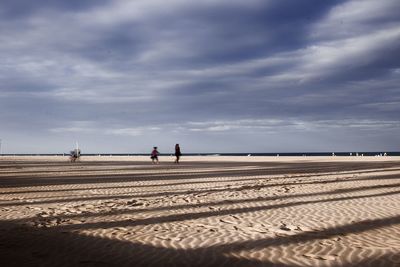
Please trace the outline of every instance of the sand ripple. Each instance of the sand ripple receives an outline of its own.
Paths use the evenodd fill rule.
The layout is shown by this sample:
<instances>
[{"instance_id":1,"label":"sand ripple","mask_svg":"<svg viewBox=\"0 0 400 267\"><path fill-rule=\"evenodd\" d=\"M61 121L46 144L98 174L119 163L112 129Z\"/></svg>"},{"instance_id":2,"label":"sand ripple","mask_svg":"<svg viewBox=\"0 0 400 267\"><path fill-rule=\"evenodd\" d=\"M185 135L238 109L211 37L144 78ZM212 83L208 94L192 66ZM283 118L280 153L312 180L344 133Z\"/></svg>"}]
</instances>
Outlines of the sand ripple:
<instances>
[{"instance_id":1,"label":"sand ripple","mask_svg":"<svg viewBox=\"0 0 400 267\"><path fill-rule=\"evenodd\" d=\"M347 161L221 162L196 162L184 163L179 166L171 164L152 166L145 162L84 162L74 165L60 161L50 162L31 162L22 160L15 162L0 162L0 232L0 254L8 261L13 258L15 264L10 266L293 266L400 266L400 165L398 161L361 162ZM17 252L24 256L19 259Z\"/></svg>"}]
</instances>

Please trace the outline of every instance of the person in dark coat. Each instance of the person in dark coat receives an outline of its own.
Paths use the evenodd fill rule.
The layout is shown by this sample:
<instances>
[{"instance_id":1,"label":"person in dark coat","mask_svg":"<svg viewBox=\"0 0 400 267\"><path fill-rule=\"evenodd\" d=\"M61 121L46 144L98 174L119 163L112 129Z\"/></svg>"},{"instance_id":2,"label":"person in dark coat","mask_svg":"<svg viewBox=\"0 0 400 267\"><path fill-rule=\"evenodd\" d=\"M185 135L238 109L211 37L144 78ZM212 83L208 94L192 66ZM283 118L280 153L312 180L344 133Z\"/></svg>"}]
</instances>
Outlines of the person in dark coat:
<instances>
[{"instance_id":1,"label":"person in dark coat","mask_svg":"<svg viewBox=\"0 0 400 267\"><path fill-rule=\"evenodd\" d=\"M158 159L159 151L158 153L157 147L153 147L153 151L151 152L151 156L150 158L152 159L152 163L154 164L158 164L159 163Z\"/></svg>"},{"instance_id":2,"label":"person in dark coat","mask_svg":"<svg viewBox=\"0 0 400 267\"><path fill-rule=\"evenodd\" d=\"M178 164L179 164L179 161L182 154L181 153L180 147L179 144L176 144L175 147L175 154L176 158L175 163Z\"/></svg>"}]
</instances>

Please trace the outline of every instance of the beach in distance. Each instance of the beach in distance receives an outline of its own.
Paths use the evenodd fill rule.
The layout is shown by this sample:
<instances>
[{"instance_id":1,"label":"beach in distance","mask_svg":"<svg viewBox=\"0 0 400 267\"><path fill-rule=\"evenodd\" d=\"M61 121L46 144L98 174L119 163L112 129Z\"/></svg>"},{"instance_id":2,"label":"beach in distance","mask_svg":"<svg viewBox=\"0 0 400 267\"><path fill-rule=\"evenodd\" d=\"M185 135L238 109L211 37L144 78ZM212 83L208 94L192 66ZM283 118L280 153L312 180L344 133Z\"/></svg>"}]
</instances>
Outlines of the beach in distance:
<instances>
[{"instance_id":1,"label":"beach in distance","mask_svg":"<svg viewBox=\"0 0 400 267\"><path fill-rule=\"evenodd\" d=\"M184 155L183 162L222 162L226 161L231 162L263 162L286 161L290 162L305 161L359 161L363 162L378 161L391 161L396 160L400 161L400 152L392 152L387 156L383 156L384 153L370 152L369 156L361 156L361 152L357 157L355 152L350 156L336 155L322 156L318 155L308 156L307 154L297 155L301 153L292 153L294 154L286 157L284 153L278 154L280 153L269 155L257 155L256 153L250 154L227 155L223 154L196 154ZM136 155L108 154L91 154L87 155L83 154L80 159L81 162L100 161L136 161L144 164L151 163L150 155L144 155L140 154ZM5 161L64 161L68 161L70 155L66 154L45 155L23 154L18 154L0 155L0 160ZM172 163L175 157L171 154L161 154L160 157L162 163Z\"/></svg>"},{"instance_id":2,"label":"beach in distance","mask_svg":"<svg viewBox=\"0 0 400 267\"><path fill-rule=\"evenodd\" d=\"M173 156L159 156L159 164L152 164L150 156L82 156L77 162L71 163L67 156L0 156L0 266L214 266L400 266L400 157L392 156L315 156L311 157L243 156L183 156L179 165L175 164Z\"/></svg>"}]
</instances>

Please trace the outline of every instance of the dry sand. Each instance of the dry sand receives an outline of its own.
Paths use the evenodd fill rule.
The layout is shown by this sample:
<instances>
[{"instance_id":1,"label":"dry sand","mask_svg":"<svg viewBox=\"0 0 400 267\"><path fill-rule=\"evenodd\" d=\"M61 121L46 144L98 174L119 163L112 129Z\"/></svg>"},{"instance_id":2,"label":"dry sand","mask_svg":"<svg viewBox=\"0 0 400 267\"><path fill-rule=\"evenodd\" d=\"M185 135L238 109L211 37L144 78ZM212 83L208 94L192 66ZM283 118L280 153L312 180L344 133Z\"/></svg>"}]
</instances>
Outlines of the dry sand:
<instances>
[{"instance_id":1,"label":"dry sand","mask_svg":"<svg viewBox=\"0 0 400 267\"><path fill-rule=\"evenodd\" d=\"M180 165L173 165L173 157L161 157L161 165L151 165L149 157L88 157L77 163L70 164L65 157L0 157L0 266L247 266L400 266L400 159L394 157L184 157Z\"/></svg>"}]
</instances>

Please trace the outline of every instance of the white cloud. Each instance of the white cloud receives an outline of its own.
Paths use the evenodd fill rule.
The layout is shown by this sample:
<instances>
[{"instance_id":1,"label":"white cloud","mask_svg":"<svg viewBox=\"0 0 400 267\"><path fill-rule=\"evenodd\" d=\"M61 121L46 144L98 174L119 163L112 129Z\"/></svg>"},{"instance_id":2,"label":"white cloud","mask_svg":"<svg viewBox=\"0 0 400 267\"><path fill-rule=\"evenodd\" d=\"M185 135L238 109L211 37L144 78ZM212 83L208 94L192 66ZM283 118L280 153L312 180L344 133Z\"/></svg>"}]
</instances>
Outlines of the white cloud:
<instances>
[{"instance_id":1,"label":"white cloud","mask_svg":"<svg viewBox=\"0 0 400 267\"><path fill-rule=\"evenodd\" d=\"M103 135L128 136L139 136L151 133L160 132L161 128L157 126L146 126L130 127L122 128L118 125L112 124L113 123L105 124L101 124L95 121L73 121L66 123L66 126L49 129L50 132L55 133L73 133Z\"/></svg>"},{"instance_id":2,"label":"white cloud","mask_svg":"<svg viewBox=\"0 0 400 267\"><path fill-rule=\"evenodd\" d=\"M367 32L371 29L371 24L373 24L381 30L398 26L398 18L400 6L400 2L396 0L382 0L378 1L374 0L354 0L350 1L347 1L331 9L328 15L316 24L312 30L312 37L317 39L348 38Z\"/></svg>"},{"instance_id":3,"label":"white cloud","mask_svg":"<svg viewBox=\"0 0 400 267\"><path fill-rule=\"evenodd\" d=\"M214 8L220 6L232 5L244 8L252 8L256 9L259 5L265 4L265 0L249 0L245 1L237 0L206 0L193 2L185 0L171 0L167 1L159 0L137 0L133 1L127 0L114 0L107 5L94 9L89 13L81 14L83 20L89 19L89 20L101 25L112 25L125 23L131 21L147 20L150 17L155 17L164 14L177 12L186 8Z\"/></svg>"},{"instance_id":4,"label":"white cloud","mask_svg":"<svg viewBox=\"0 0 400 267\"><path fill-rule=\"evenodd\" d=\"M108 129L104 132L107 134L113 135L130 136L135 136L148 135L148 134L160 131L162 129L159 127L151 126L149 127L144 127L128 128L112 129Z\"/></svg>"},{"instance_id":5,"label":"white cloud","mask_svg":"<svg viewBox=\"0 0 400 267\"><path fill-rule=\"evenodd\" d=\"M198 132L212 132L235 131L249 131L253 132L274 131L317 131L337 128L346 129L358 129L365 130L370 129L375 130L379 130L391 128L400 129L400 121L393 120L387 121L362 119L360 120L353 119L333 120L306 120L296 119L292 119L249 119L235 120L213 121L190 122L180 125L186 130Z\"/></svg>"},{"instance_id":6,"label":"white cloud","mask_svg":"<svg viewBox=\"0 0 400 267\"><path fill-rule=\"evenodd\" d=\"M364 65L374 60L377 55L375 52L380 49L383 49L389 46L397 44L400 39L400 23L399 26L361 35L344 39L319 43L310 47L304 51L304 63L300 71L307 73L305 76L316 78L318 76L325 75L340 68L345 68L354 67L354 65Z\"/></svg>"},{"instance_id":7,"label":"white cloud","mask_svg":"<svg viewBox=\"0 0 400 267\"><path fill-rule=\"evenodd\" d=\"M50 132L55 133L86 133L90 134L91 133L95 133L97 129L95 128L96 123L93 121L72 121L68 123L65 123L66 125L62 127L53 128L49 129Z\"/></svg>"}]
</instances>

